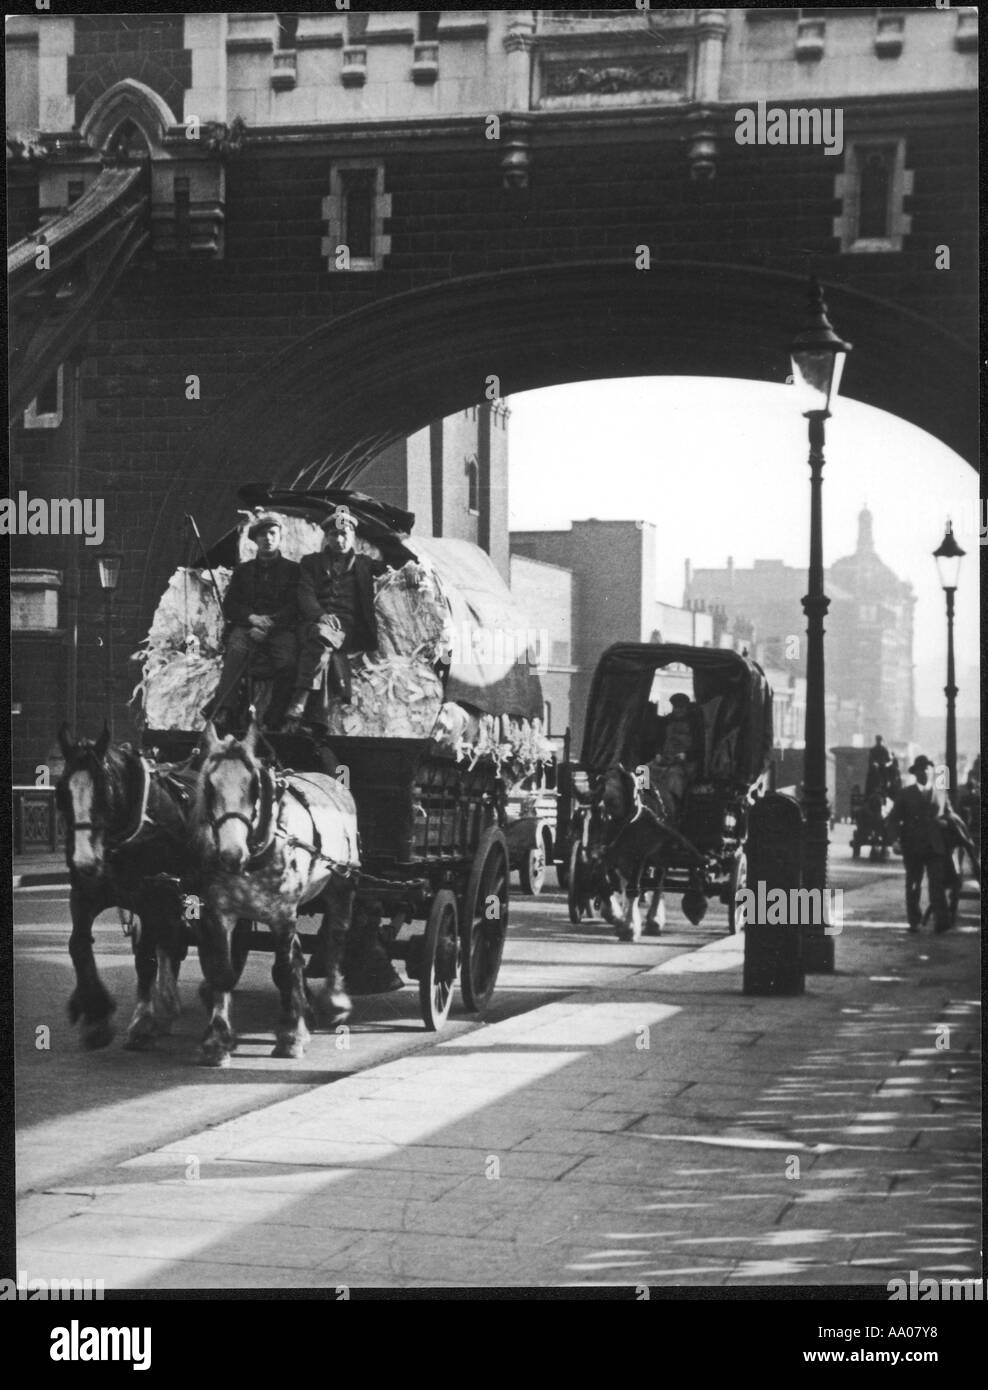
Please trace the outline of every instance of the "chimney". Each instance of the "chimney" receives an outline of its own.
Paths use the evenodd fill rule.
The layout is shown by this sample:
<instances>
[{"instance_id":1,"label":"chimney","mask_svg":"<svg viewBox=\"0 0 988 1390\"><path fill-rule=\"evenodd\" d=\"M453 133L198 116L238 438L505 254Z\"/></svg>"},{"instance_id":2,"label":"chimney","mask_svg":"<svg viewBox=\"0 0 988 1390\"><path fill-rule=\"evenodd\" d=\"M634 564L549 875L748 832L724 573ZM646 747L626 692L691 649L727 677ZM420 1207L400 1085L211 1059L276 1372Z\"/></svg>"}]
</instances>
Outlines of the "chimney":
<instances>
[{"instance_id":1,"label":"chimney","mask_svg":"<svg viewBox=\"0 0 988 1390\"><path fill-rule=\"evenodd\" d=\"M733 556L727 556L727 564L728 586L733 589L734 583L734 565Z\"/></svg>"}]
</instances>

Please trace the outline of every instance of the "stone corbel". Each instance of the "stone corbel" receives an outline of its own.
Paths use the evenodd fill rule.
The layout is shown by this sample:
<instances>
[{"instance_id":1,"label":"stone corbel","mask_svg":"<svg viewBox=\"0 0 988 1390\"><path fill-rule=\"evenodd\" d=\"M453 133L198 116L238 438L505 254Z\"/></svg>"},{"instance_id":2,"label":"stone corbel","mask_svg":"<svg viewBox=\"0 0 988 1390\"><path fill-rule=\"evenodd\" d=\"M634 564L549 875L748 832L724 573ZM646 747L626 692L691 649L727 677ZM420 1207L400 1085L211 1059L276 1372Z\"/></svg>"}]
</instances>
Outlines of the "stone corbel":
<instances>
[{"instance_id":1,"label":"stone corbel","mask_svg":"<svg viewBox=\"0 0 988 1390\"><path fill-rule=\"evenodd\" d=\"M696 182L708 182L715 179L718 153L718 145L716 131L708 113L701 112L697 115L695 128L687 138L687 154L691 179Z\"/></svg>"},{"instance_id":2,"label":"stone corbel","mask_svg":"<svg viewBox=\"0 0 988 1390\"><path fill-rule=\"evenodd\" d=\"M518 190L528 189L531 164L531 119L509 112L501 118L501 135L500 142L502 151L500 162L504 188Z\"/></svg>"}]
</instances>

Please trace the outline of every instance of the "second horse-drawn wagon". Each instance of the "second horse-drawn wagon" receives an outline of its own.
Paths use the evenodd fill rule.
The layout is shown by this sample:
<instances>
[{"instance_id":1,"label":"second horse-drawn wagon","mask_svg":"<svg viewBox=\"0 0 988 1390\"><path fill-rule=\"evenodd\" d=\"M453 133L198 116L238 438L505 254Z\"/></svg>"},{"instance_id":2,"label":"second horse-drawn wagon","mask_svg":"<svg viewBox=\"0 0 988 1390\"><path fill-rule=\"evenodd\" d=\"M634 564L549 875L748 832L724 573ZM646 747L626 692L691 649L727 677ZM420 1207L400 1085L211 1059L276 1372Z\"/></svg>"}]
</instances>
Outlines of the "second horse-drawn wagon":
<instances>
[{"instance_id":1,"label":"second horse-drawn wagon","mask_svg":"<svg viewBox=\"0 0 988 1390\"><path fill-rule=\"evenodd\" d=\"M559 822L567 825L569 914L574 925L597 911L617 924L619 935L634 940L641 932L638 895L651 894L648 931L661 930L661 893L681 889L686 916L699 922L712 895L726 904L731 933L744 926L737 891L747 886L746 846L751 809L769 788L772 741L772 692L764 673L755 661L731 650L668 644L620 643L608 649L600 659L589 691L581 759L561 780L564 791ZM660 715L659 701L671 694L672 714ZM686 735L674 744L673 721Z\"/></svg>"}]
</instances>

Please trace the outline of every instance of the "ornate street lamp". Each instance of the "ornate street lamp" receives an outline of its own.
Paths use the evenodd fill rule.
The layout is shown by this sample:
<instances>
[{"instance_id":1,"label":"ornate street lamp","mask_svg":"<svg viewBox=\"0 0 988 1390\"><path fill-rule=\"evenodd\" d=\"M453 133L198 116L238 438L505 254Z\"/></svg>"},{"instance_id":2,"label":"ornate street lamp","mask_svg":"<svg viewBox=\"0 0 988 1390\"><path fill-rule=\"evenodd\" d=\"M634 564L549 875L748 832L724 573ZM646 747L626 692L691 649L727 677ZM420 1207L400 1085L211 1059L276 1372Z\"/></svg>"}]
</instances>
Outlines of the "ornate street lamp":
<instances>
[{"instance_id":1,"label":"ornate street lamp","mask_svg":"<svg viewBox=\"0 0 988 1390\"><path fill-rule=\"evenodd\" d=\"M114 735L114 678L112 606L114 594L117 589L123 557L119 554L111 552L104 552L97 555L99 582L104 595L105 609L104 636L104 695L106 720L112 742Z\"/></svg>"},{"instance_id":2,"label":"ornate street lamp","mask_svg":"<svg viewBox=\"0 0 988 1390\"><path fill-rule=\"evenodd\" d=\"M958 545L953 533L951 520L947 519L944 539L933 553L941 585L946 595L947 629L947 683L944 689L947 702L946 745L946 759L948 774L948 795L952 804L956 806L957 757L956 742L956 698L958 691L955 682L954 641L954 596L958 583L961 558L967 553Z\"/></svg>"},{"instance_id":3,"label":"ornate street lamp","mask_svg":"<svg viewBox=\"0 0 988 1390\"><path fill-rule=\"evenodd\" d=\"M821 286L815 278L810 285L808 323L790 346L793 379L798 391L802 413L808 421L811 498L808 592L801 602L807 618L806 700L803 799L805 818L804 886L818 891L821 904L826 902L829 807L827 801L824 648L824 620L829 604L823 588L822 509L822 471L824 463L824 423L831 413L831 401L837 394L847 354L852 348L836 334L828 319ZM834 970L834 943L822 923L805 928L804 957L806 971L827 972Z\"/></svg>"}]
</instances>

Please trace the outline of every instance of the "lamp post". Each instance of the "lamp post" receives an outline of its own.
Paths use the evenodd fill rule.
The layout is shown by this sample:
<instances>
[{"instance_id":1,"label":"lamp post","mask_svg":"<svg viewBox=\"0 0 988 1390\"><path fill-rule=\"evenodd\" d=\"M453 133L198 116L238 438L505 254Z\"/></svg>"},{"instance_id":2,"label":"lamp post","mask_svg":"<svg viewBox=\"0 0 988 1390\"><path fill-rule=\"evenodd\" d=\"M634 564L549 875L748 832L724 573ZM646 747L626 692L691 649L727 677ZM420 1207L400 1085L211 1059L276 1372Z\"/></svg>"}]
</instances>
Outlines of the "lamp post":
<instances>
[{"instance_id":1,"label":"lamp post","mask_svg":"<svg viewBox=\"0 0 988 1390\"><path fill-rule=\"evenodd\" d=\"M114 736L114 675L112 609L114 594L118 584L122 559L120 554L105 551L97 556L99 580L104 596L105 611L104 628L104 693L106 720L112 743Z\"/></svg>"},{"instance_id":2,"label":"lamp post","mask_svg":"<svg viewBox=\"0 0 988 1390\"><path fill-rule=\"evenodd\" d=\"M943 540L933 553L942 587L946 596L947 628L947 683L944 689L947 702L946 741L946 759L948 775L948 796L952 805L956 806L957 754L956 743L956 696L954 648L954 597L958 583L961 560L966 553L958 544L954 536L950 519L947 519Z\"/></svg>"},{"instance_id":3,"label":"lamp post","mask_svg":"<svg viewBox=\"0 0 988 1390\"><path fill-rule=\"evenodd\" d=\"M806 971L829 972L834 969L834 939L826 934L823 907L826 902L829 809L827 801L824 648L824 620L829 604L823 585L822 510L822 473L824 462L824 423L830 415L830 402L837 393L850 344L841 340L828 320L821 285L814 279L810 284L808 325L794 340L790 349L794 382L798 388L802 413L808 421L811 495L808 591L801 602L807 619L806 699L803 798L805 819L804 886L819 892L821 923L804 927L804 962Z\"/></svg>"}]
</instances>

